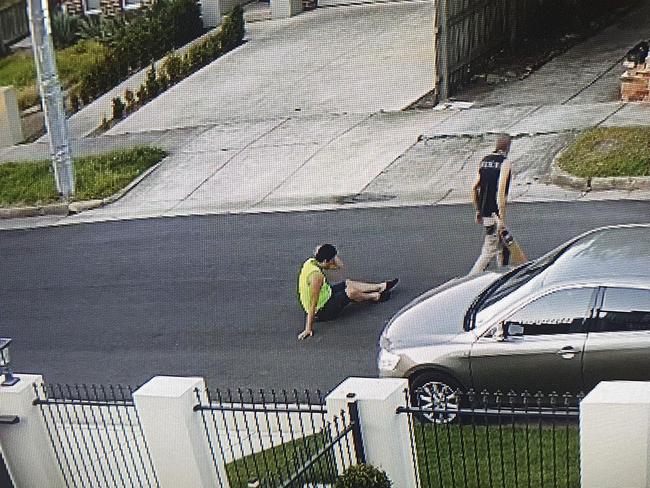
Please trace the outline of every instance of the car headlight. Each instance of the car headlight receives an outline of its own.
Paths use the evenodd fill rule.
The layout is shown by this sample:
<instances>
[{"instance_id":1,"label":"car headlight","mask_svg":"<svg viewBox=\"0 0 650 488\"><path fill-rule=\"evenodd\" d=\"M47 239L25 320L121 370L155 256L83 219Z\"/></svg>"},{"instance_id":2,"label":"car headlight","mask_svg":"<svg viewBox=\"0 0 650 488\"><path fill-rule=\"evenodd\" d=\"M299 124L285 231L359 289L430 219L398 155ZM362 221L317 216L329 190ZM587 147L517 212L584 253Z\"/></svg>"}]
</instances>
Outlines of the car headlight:
<instances>
[{"instance_id":1,"label":"car headlight","mask_svg":"<svg viewBox=\"0 0 650 488\"><path fill-rule=\"evenodd\" d=\"M378 359L378 368L383 371L391 371L395 370L400 360L400 356L392 353L382 348L380 351Z\"/></svg>"}]
</instances>

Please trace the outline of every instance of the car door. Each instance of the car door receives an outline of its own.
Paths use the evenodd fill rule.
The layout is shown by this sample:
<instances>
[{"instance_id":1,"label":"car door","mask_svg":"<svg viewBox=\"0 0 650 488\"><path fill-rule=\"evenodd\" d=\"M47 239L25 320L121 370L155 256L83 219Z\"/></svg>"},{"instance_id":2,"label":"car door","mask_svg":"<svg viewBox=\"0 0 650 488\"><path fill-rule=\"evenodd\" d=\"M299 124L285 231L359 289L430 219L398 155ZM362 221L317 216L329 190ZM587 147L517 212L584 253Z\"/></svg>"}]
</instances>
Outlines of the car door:
<instances>
[{"instance_id":1,"label":"car door","mask_svg":"<svg viewBox=\"0 0 650 488\"><path fill-rule=\"evenodd\" d=\"M588 335L584 356L584 376L586 388L591 389L600 381L609 380L650 380L650 289L615 287L607 287L602 290L598 302L594 324Z\"/></svg>"},{"instance_id":2,"label":"car door","mask_svg":"<svg viewBox=\"0 0 650 488\"><path fill-rule=\"evenodd\" d=\"M499 323L511 324L510 329L523 329L523 335L510 336L501 341L489 334L479 337L472 346L470 357L471 374L474 388L478 390L485 389L492 392L499 390L558 392L576 393L582 389L582 355L587 336L586 324L591 312L597 289L586 287L555 290L522 306Z\"/></svg>"}]
</instances>

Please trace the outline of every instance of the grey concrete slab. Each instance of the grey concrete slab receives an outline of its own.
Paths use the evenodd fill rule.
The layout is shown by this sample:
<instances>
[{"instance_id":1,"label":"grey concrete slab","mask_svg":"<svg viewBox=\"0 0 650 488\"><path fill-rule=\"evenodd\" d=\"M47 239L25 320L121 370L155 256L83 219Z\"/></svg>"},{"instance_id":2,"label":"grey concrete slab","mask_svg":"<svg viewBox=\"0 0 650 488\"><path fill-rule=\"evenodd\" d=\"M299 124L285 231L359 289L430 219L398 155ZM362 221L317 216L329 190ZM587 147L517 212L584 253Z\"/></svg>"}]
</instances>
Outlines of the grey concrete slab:
<instances>
[{"instance_id":1,"label":"grey concrete slab","mask_svg":"<svg viewBox=\"0 0 650 488\"><path fill-rule=\"evenodd\" d=\"M464 110L456 110L450 111L452 115L425 132L425 135L429 137L453 135L477 135L489 133L496 133L507 132L509 129L538 108L538 106L496 106L492 107L472 108Z\"/></svg>"},{"instance_id":2,"label":"grey concrete slab","mask_svg":"<svg viewBox=\"0 0 650 488\"><path fill-rule=\"evenodd\" d=\"M445 138L425 140L412 147L368 185L365 191L372 195L392 195L400 202L467 203L471 201L471 186L475 181L479 159L493 150L497 136L491 135L486 137L464 138ZM562 134L520 138L514 140L509 158L513 169L513 176L510 193L510 200L517 200L521 198L528 200L561 199L577 199L580 195L579 191L553 191L557 187L546 185L546 179L553 156L566 144L569 136Z\"/></svg>"},{"instance_id":3,"label":"grey concrete slab","mask_svg":"<svg viewBox=\"0 0 650 488\"><path fill-rule=\"evenodd\" d=\"M551 105L541 107L508 129L511 134L526 134L547 133L588 128L599 124L620 108L621 103L613 102L614 103L571 105Z\"/></svg>"},{"instance_id":4,"label":"grey concrete slab","mask_svg":"<svg viewBox=\"0 0 650 488\"><path fill-rule=\"evenodd\" d=\"M606 127L621 126L629 126L646 125L650 124L650 103L631 102L627 103L605 120L601 125Z\"/></svg>"},{"instance_id":5,"label":"grey concrete slab","mask_svg":"<svg viewBox=\"0 0 650 488\"><path fill-rule=\"evenodd\" d=\"M261 204L266 205L276 205L280 202L290 204L302 199L309 203L335 199L359 193L379 174L408 148L416 143L423 127L431 124L432 116L430 112L381 113L371 116L329 144L326 149L318 152L295 172L292 177L270 194Z\"/></svg>"},{"instance_id":6,"label":"grey concrete slab","mask_svg":"<svg viewBox=\"0 0 650 488\"><path fill-rule=\"evenodd\" d=\"M382 110L398 110L418 99L432 88L432 4L428 2L403 2L316 10L288 19L254 23L247 26L247 43L199 71L161 95L112 129L112 133L138 131L288 116L297 112L311 114L334 113L370 113Z\"/></svg>"}]
</instances>

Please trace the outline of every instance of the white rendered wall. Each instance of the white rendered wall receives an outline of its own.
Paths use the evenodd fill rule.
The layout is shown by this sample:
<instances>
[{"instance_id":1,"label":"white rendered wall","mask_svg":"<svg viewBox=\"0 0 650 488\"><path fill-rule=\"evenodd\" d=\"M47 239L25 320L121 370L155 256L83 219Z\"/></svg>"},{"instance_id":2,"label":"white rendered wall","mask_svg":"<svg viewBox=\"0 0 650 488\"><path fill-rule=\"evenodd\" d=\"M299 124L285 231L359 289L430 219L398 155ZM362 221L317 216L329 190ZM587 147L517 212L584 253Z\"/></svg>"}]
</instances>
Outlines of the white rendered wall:
<instances>
[{"instance_id":1,"label":"white rendered wall","mask_svg":"<svg viewBox=\"0 0 650 488\"><path fill-rule=\"evenodd\" d=\"M198 402L195 389L199 390L203 403L205 403L205 384L203 378L190 378L159 376L153 378L134 393L133 397L161 488L199 488L228 487L228 481L222 465L218 476L213 463L201 414L192 409Z\"/></svg>"},{"instance_id":2,"label":"white rendered wall","mask_svg":"<svg viewBox=\"0 0 650 488\"><path fill-rule=\"evenodd\" d=\"M15 376L21 379L18 383L11 387L0 386L0 415L7 416L19 416L19 424L7 425L0 425L0 448L6 465L16 488L32 488L37 487L62 488L66 486L56 461L46 426L38 406L33 405L33 401L36 397L33 384L42 385L42 376L21 374ZM5 380L1 375L0 380Z\"/></svg>"},{"instance_id":3,"label":"white rendered wall","mask_svg":"<svg viewBox=\"0 0 650 488\"><path fill-rule=\"evenodd\" d=\"M347 403L357 400L366 462L385 471L395 487L404 488L416 488L417 486L409 424L411 417L407 414L396 414L396 408L405 404L405 390L408 384L406 379L396 379L356 378L345 379L327 398L328 416L337 415L342 410L347 411Z\"/></svg>"},{"instance_id":4,"label":"white rendered wall","mask_svg":"<svg viewBox=\"0 0 650 488\"><path fill-rule=\"evenodd\" d=\"M582 488L650 488L650 382L601 382L580 404L580 435Z\"/></svg>"},{"instance_id":5,"label":"white rendered wall","mask_svg":"<svg viewBox=\"0 0 650 488\"><path fill-rule=\"evenodd\" d=\"M12 87L0 87L0 147L9 147L23 141L23 135L19 110L17 101L16 90Z\"/></svg>"}]
</instances>

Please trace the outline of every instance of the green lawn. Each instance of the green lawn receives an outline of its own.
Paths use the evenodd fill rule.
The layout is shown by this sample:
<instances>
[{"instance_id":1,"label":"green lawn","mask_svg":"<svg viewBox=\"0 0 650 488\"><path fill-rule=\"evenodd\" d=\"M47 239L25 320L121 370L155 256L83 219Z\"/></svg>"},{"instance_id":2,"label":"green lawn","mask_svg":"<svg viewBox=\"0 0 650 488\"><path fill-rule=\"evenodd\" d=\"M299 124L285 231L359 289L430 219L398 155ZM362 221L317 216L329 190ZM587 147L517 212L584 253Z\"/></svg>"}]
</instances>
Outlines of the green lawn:
<instances>
[{"instance_id":1,"label":"green lawn","mask_svg":"<svg viewBox=\"0 0 650 488\"><path fill-rule=\"evenodd\" d=\"M650 127L640 126L638 127L616 128L597 128L586 131L577 138L575 142L562 153L558 161L558 166L563 170L578 177L613 177L636 176L650 176Z\"/></svg>"},{"instance_id":2,"label":"green lawn","mask_svg":"<svg viewBox=\"0 0 650 488\"><path fill-rule=\"evenodd\" d=\"M424 424L414 421L414 428L420 480L422 488L475 488L493 486L543 488L551 487L580 488L579 459L579 431L577 424L563 424L559 422L554 426L547 421L541 428L537 423L510 425L448 425ZM286 480L300 464L300 459L306 459L323 444L323 435L319 434L303 440L295 440L231 463L226 468L232 488L245 488L247 479L261 472L261 487L274 488L279 480ZM331 469L334 464L333 457L323 459L301 482L333 482Z\"/></svg>"},{"instance_id":3,"label":"green lawn","mask_svg":"<svg viewBox=\"0 0 650 488\"><path fill-rule=\"evenodd\" d=\"M36 80L36 72L32 53L22 51L0 59L0 86L12 85L18 90L19 106L24 109L37 103L39 98ZM68 87L77 83L84 72L106 53L106 48L97 42L91 41L82 41L73 46L56 52L57 67L62 87Z\"/></svg>"},{"instance_id":4,"label":"green lawn","mask_svg":"<svg viewBox=\"0 0 650 488\"><path fill-rule=\"evenodd\" d=\"M167 154L159 148L140 147L101 155L84 157L74 159L76 190L74 200L98 199L108 197L124 187L145 170L162 160ZM30 161L32 162L8 163L0 164L0 206L5 207L40 205L59 201L50 161Z\"/></svg>"},{"instance_id":5,"label":"green lawn","mask_svg":"<svg viewBox=\"0 0 650 488\"><path fill-rule=\"evenodd\" d=\"M482 486L516 487L523 486L534 488L559 487L580 488L579 465L579 433L577 425L544 425L541 429L536 423L511 426L487 425L422 425L414 421L417 447L419 471L422 487L475 488Z\"/></svg>"}]
</instances>

